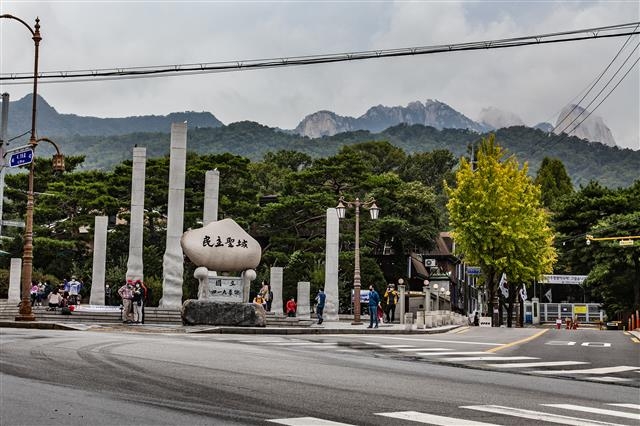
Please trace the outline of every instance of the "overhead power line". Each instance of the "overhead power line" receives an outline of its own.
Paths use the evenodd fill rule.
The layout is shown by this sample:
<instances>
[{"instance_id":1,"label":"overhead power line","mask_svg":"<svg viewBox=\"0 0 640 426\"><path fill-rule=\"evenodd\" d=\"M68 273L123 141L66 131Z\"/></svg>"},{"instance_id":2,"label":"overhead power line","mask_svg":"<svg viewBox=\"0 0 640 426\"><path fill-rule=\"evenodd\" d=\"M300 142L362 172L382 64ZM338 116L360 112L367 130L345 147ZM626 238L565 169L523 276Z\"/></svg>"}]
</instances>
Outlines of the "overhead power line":
<instances>
[{"instance_id":1,"label":"overhead power line","mask_svg":"<svg viewBox=\"0 0 640 426\"><path fill-rule=\"evenodd\" d=\"M357 52L247 60L138 67L65 71L50 71L40 72L38 76L41 82L62 82L95 81L119 79L159 77L176 75L213 73L272 68L363 60L381 58L422 55L449 52L505 48L539 44L545 44L626 36L640 33L638 29L639 22L522 37L454 44L364 51ZM1 73L0 79L5 85L28 84L33 78L33 73Z\"/></svg>"},{"instance_id":2,"label":"overhead power line","mask_svg":"<svg viewBox=\"0 0 640 426\"><path fill-rule=\"evenodd\" d=\"M562 124L563 126L564 121L570 117L572 113L576 110L589 94L595 88L598 83L606 73L632 39L632 36L629 36L625 41L616 54L602 72L589 87L585 92L578 102L574 104L572 109L562 118L554 128L554 133ZM570 126L573 122L564 127L563 131ZM636 30L638 27L636 25Z\"/></svg>"}]
</instances>

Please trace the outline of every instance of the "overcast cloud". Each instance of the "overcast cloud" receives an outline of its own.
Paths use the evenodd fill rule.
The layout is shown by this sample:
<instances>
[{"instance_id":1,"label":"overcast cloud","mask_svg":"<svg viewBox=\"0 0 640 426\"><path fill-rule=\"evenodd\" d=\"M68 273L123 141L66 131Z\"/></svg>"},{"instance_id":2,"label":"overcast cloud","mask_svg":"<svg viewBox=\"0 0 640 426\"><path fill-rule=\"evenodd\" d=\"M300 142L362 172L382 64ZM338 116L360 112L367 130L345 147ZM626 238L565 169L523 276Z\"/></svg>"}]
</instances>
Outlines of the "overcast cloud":
<instances>
[{"instance_id":1,"label":"overcast cloud","mask_svg":"<svg viewBox=\"0 0 640 426\"><path fill-rule=\"evenodd\" d=\"M33 25L36 15L41 21L40 71L49 71L213 62L228 60L281 57L455 43L523 36L640 21L639 1L421 2L172 2L163 1L59 2L2 0L0 12L14 15ZM416 100L438 99L475 120L483 107L492 106L518 114L529 126L544 121L555 123L559 111L601 73L626 39L622 37L549 45L471 52L462 52L289 68L160 78L39 85L39 93L59 112L85 116L118 117L188 111L209 111L226 124L247 119L279 128L294 128L306 115L322 109L357 117L373 105L404 105ZM640 73L638 65L594 114L602 116L620 147L640 149ZM4 18L0 22L0 73L28 72L33 70L33 43L24 26ZM13 101L31 92L31 85L0 85L0 92L9 92ZM639 43L639 35L630 41L631 49Z\"/></svg>"}]
</instances>

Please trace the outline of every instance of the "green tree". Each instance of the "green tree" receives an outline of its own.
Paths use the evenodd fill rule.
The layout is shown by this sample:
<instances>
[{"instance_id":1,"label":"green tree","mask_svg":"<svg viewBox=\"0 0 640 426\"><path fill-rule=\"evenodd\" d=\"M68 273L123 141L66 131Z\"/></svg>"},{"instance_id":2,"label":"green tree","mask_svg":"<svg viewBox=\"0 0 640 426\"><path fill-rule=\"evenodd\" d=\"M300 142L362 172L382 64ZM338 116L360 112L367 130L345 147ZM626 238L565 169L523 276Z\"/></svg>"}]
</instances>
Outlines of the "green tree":
<instances>
[{"instance_id":1,"label":"green tree","mask_svg":"<svg viewBox=\"0 0 640 426\"><path fill-rule=\"evenodd\" d=\"M445 186L450 199L447 205L450 217L450 223L458 252L464 253L468 261L481 267L489 298L489 312L493 312L497 294L497 285L502 272L506 273L511 284L509 302L514 301L516 294L516 284L529 282L543 274L551 272L556 258L552 232L548 225L548 217L540 203L540 191L527 174L527 164L520 168L515 157L505 158L505 151L495 143L495 139L493 135L482 141L478 151L477 166L473 171L470 162L463 158L456 174L456 187ZM508 304L508 326L511 326L512 302Z\"/></svg>"},{"instance_id":2,"label":"green tree","mask_svg":"<svg viewBox=\"0 0 640 426\"><path fill-rule=\"evenodd\" d=\"M571 181L561 160L553 158L545 157L539 169L534 182L541 187L541 200L543 205L548 208L552 208L553 204L562 197L573 193L574 189Z\"/></svg>"},{"instance_id":3,"label":"green tree","mask_svg":"<svg viewBox=\"0 0 640 426\"><path fill-rule=\"evenodd\" d=\"M594 299L603 302L605 310L610 318L621 318L628 313L640 308L640 244L636 239L633 246L620 246L618 240L595 240L589 245L585 244L585 235L591 235L596 238L606 238L630 236L638 236L640 231L640 180L628 188L608 189L593 181L557 203L553 218L554 226L558 234L557 245L559 254L558 269L560 273L589 275L584 285Z\"/></svg>"}]
</instances>

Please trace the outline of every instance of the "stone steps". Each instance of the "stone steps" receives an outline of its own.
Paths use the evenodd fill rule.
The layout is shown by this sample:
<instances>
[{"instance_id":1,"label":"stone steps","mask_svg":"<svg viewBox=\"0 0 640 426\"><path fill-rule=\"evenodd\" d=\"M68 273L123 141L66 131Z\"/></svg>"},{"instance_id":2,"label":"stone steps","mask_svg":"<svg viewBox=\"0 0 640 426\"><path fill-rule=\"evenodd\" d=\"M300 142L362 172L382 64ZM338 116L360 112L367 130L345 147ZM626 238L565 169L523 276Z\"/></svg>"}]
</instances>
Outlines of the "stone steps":
<instances>
[{"instance_id":1,"label":"stone steps","mask_svg":"<svg viewBox=\"0 0 640 426\"><path fill-rule=\"evenodd\" d=\"M34 306L32 309L37 321L50 322L104 323L121 323L121 311L90 312L84 311L75 311L70 315L62 315L59 309L56 311L47 311L45 306ZM144 322L150 324L182 324L181 310L151 307L144 308ZM267 325L271 327L307 327L316 322L310 318L286 317L277 317L274 312L267 312ZM17 302L9 303L6 299L0 302L0 321L13 321L18 314Z\"/></svg>"}]
</instances>

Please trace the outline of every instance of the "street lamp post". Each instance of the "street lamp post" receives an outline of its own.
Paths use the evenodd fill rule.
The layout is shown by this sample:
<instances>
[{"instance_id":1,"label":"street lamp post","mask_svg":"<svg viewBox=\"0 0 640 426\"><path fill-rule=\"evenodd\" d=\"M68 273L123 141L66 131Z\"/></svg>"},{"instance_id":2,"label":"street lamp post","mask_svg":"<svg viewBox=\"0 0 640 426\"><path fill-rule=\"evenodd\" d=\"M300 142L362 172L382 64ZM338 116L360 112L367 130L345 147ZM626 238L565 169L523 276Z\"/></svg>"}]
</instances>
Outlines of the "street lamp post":
<instances>
[{"instance_id":1,"label":"street lamp post","mask_svg":"<svg viewBox=\"0 0 640 426\"><path fill-rule=\"evenodd\" d=\"M338 206L336 208L339 219L344 219L346 216L346 208L355 208L355 236L354 285L354 318L352 324L355 325L361 325L360 315L361 311L360 300L361 281L360 270L360 256L359 233L359 221L360 207L368 209L372 220L377 220L379 213L379 209L376 204L374 198L366 202L361 202L358 197L353 201L346 201L344 197L340 197Z\"/></svg>"},{"instance_id":2,"label":"street lamp post","mask_svg":"<svg viewBox=\"0 0 640 426\"><path fill-rule=\"evenodd\" d=\"M35 152L29 170L27 200L25 226L21 281L22 296L18 314L15 318L16 321L34 321L35 317L32 311L29 296L29 290L31 285L33 266L33 223L34 201L34 188ZM34 66L33 83L32 106L32 116L29 142L27 148L34 151L40 142L47 142L53 145L56 149L56 153L53 157L53 168L56 172L64 170L64 157L61 153L57 145L51 140L47 138L36 139L37 95L38 66L39 56L39 44L41 40L39 18L36 18L33 30L24 20L9 14L2 14L0 18L13 19L18 21L28 29L32 36L34 43Z\"/></svg>"},{"instance_id":3,"label":"street lamp post","mask_svg":"<svg viewBox=\"0 0 640 426\"><path fill-rule=\"evenodd\" d=\"M29 297L29 290L31 285L32 271L33 248L32 244L33 210L33 173L34 167L32 161L29 176L29 190L27 198L27 207L26 214L23 257L22 264L22 278L21 282L22 294L19 312L15 319L17 321L31 321L35 320L31 307ZM29 145L35 148L38 143L35 136L36 122L37 88L38 70L39 44L41 40L40 31L39 18L36 18L33 30L24 20L9 14L2 14L0 18L14 19L23 24L30 32L35 45L34 56L34 65L32 111L32 116Z\"/></svg>"}]
</instances>

